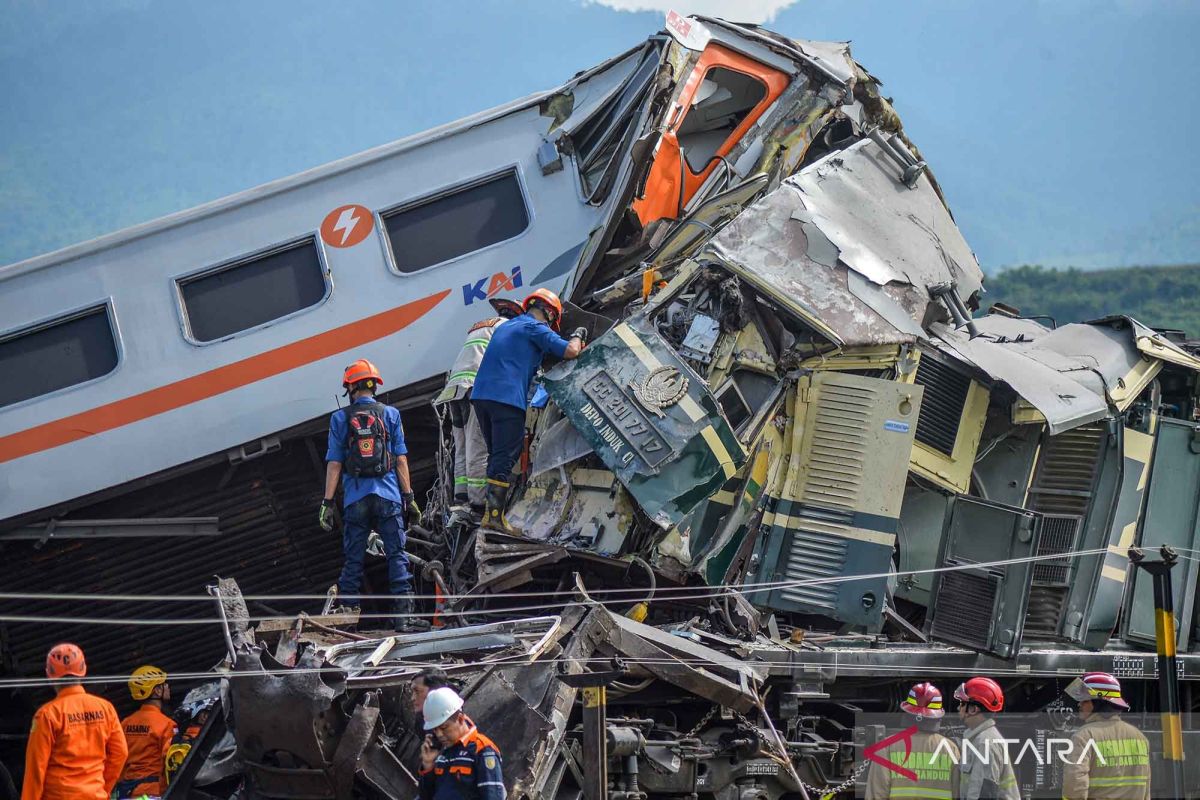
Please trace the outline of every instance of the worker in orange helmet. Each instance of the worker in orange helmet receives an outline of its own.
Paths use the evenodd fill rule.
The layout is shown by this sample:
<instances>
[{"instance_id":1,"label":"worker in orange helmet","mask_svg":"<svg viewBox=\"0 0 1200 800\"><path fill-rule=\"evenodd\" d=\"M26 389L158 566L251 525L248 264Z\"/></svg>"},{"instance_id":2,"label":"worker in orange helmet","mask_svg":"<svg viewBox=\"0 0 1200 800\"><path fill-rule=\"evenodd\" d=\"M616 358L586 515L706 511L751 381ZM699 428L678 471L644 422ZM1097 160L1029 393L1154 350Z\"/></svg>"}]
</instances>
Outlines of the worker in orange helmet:
<instances>
[{"instance_id":1,"label":"worker in orange helmet","mask_svg":"<svg viewBox=\"0 0 1200 800\"><path fill-rule=\"evenodd\" d=\"M483 527L511 534L518 533L509 524L505 515L510 476L522 448L530 388L539 367L547 355L560 359L574 359L583 351L587 333L586 328L578 328L568 341L557 334L564 308L555 292L540 287L529 295L522 305L523 313L501 325L494 332L478 369L472 393L472 403L488 450L487 485Z\"/></svg>"},{"instance_id":2,"label":"worker in orange helmet","mask_svg":"<svg viewBox=\"0 0 1200 800\"><path fill-rule=\"evenodd\" d=\"M147 796L158 797L166 791L166 756L178 731L175 722L163 712L163 704L170 699L170 690L165 671L151 665L145 665L136 669L128 682L131 697L142 704L138 710L123 720L122 725L129 749L129 756L117 788L118 800Z\"/></svg>"},{"instance_id":3,"label":"worker in orange helmet","mask_svg":"<svg viewBox=\"0 0 1200 800\"><path fill-rule=\"evenodd\" d=\"M51 648L46 658L46 675L59 686L56 697L41 707L35 714L27 745L25 772L21 800L107 800L120 775L128 753L126 742L117 713L107 700L86 692L80 682L86 675L86 664L82 650L74 644L64 643Z\"/></svg>"},{"instance_id":4,"label":"worker in orange helmet","mask_svg":"<svg viewBox=\"0 0 1200 800\"><path fill-rule=\"evenodd\" d=\"M340 479L343 490L343 568L338 581L338 594L342 603L339 613L358 613L364 570L364 561L371 532L378 532L386 555L390 593L394 596L395 629L407 631L413 629L414 602L408 557L405 551L407 525L421 523L421 513L411 486L402 421L398 408L378 402L375 395L382 382L378 368L366 359L358 359L344 370L343 387L351 402L331 415L327 442L325 487L317 521L326 531L333 530L333 502Z\"/></svg>"}]
</instances>

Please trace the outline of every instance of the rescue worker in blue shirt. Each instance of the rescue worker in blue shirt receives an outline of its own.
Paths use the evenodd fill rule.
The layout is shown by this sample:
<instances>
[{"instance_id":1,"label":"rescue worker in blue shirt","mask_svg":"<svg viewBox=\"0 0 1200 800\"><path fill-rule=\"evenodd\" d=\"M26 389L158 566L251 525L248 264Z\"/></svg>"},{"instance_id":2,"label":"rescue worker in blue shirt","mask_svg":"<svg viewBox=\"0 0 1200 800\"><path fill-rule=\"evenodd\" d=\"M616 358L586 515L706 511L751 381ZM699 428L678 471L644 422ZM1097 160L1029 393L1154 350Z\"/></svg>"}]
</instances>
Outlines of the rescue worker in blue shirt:
<instances>
[{"instance_id":1,"label":"rescue worker in blue shirt","mask_svg":"<svg viewBox=\"0 0 1200 800\"><path fill-rule=\"evenodd\" d=\"M421 764L419 772L419 800L505 800L507 795L502 772L502 763L499 750L491 740L479 732L474 724L462 711L464 701L452 688L442 687L429 692L423 704L424 729L433 735L427 735L421 749Z\"/></svg>"},{"instance_id":2,"label":"rescue worker in blue shirt","mask_svg":"<svg viewBox=\"0 0 1200 800\"><path fill-rule=\"evenodd\" d=\"M382 383L378 369L369 361L361 358L346 368L342 382L351 404L331 414L326 457L327 467L324 495L319 510L319 525L328 532L333 529L333 500L340 479L344 490L343 535L344 564L337 584L342 613L359 613L365 553L372 530L381 538L387 560L390 593L395 596L391 613L397 614L396 629L411 630L414 604L408 558L405 549L407 522L419 523L422 517L411 487L401 415L397 408L375 401L375 391Z\"/></svg>"},{"instance_id":3,"label":"rescue worker in blue shirt","mask_svg":"<svg viewBox=\"0 0 1200 800\"><path fill-rule=\"evenodd\" d=\"M563 311L562 303L555 293L540 287L527 297L522 305L524 313L496 328L478 369L472 393L472 402L488 452L487 473L487 490L483 527L510 534L519 533L508 524L505 514L510 476L523 446L528 395L533 379L546 355L566 360L575 359L583 351L587 330L579 327L568 341L557 334Z\"/></svg>"}]
</instances>

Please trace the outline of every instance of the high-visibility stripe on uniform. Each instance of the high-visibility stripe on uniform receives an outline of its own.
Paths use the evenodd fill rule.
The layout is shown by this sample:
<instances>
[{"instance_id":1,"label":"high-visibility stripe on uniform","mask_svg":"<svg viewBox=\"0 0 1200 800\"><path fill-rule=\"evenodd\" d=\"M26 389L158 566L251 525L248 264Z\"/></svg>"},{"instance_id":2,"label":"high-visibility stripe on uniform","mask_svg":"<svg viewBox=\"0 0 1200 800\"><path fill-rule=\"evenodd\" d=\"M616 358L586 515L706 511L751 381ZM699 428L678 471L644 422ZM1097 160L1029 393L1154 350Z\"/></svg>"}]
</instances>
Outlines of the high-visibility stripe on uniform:
<instances>
[{"instance_id":1,"label":"high-visibility stripe on uniform","mask_svg":"<svg viewBox=\"0 0 1200 800\"><path fill-rule=\"evenodd\" d=\"M953 800L953 795L951 791L924 787L900 787L894 786L890 788L889 797L908 798L925 798L929 800Z\"/></svg>"},{"instance_id":2,"label":"high-visibility stripe on uniform","mask_svg":"<svg viewBox=\"0 0 1200 800\"><path fill-rule=\"evenodd\" d=\"M1148 784L1149 780L1143 776L1119 776L1115 777L1091 777L1088 782L1094 786L1139 786Z\"/></svg>"}]
</instances>

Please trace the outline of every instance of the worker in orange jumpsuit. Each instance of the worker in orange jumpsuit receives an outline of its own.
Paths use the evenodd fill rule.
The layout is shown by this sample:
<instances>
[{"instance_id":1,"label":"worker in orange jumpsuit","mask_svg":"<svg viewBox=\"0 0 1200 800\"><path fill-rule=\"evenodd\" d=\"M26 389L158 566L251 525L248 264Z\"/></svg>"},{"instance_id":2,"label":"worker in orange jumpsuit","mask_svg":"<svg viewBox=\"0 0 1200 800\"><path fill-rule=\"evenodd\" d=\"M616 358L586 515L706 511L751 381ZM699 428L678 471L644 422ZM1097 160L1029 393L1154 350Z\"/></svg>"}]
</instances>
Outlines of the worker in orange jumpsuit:
<instances>
[{"instance_id":1,"label":"worker in orange jumpsuit","mask_svg":"<svg viewBox=\"0 0 1200 800\"><path fill-rule=\"evenodd\" d=\"M157 667L146 665L135 669L128 683L132 698L144 704L121 723L130 752L122 776L116 787L119 800L130 798L159 797L165 792L167 783L165 773L166 755L177 732L177 725L162 710L164 702L171 698L166 673Z\"/></svg>"},{"instance_id":2,"label":"worker in orange jumpsuit","mask_svg":"<svg viewBox=\"0 0 1200 800\"><path fill-rule=\"evenodd\" d=\"M126 742L115 708L105 699L85 692L80 680L87 674L83 651L76 644L58 644L48 652L46 664L47 677L61 684L57 696L36 712L27 745L25 773L21 800L107 800L120 775L128 753Z\"/></svg>"}]
</instances>

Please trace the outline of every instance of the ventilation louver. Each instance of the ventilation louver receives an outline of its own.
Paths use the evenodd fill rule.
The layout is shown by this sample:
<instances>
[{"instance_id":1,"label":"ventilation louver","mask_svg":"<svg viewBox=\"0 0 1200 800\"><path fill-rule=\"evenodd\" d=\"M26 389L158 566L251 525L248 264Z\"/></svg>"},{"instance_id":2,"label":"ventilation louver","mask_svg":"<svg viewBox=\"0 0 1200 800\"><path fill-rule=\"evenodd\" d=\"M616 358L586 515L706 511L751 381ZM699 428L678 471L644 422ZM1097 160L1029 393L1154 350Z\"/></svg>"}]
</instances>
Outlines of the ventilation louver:
<instances>
[{"instance_id":1,"label":"ventilation louver","mask_svg":"<svg viewBox=\"0 0 1200 800\"><path fill-rule=\"evenodd\" d=\"M1046 516L1039 555L1065 554L1082 549L1086 519L1093 508L1108 426L1102 423L1080 427L1046 439L1042 446L1026 506ZM1043 640L1063 638L1064 618L1078 560L1066 556L1039 562L1034 571L1026 628L1027 635Z\"/></svg>"},{"instance_id":2,"label":"ventilation louver","mask_svg":"<svg viewBox=\"0 0 1200 800\"><path fill-rule=\"evenodd\" d=\"M790 454L795 474L784 483L781 497L771 499L758 542L758 569L753 582L784 583L780 588L755 595L754 602L782 610L823 615L848 624L879 628L887 592L886 579L879 577L848 581L846 575L882 575L890 571L906 471L922 392L920 387L846 373L826 372L803 377L798 381L795 419L804 431L799 451Z\"/></svg>"},{"instance_id":3,"label":"ventilation louver","mask_svg":"<svg viewBox=\"0 0 1200 800\"><path fill-rule=\"evenodd\" d=\"M1030 557L1038 549L1042 520L1038 513L958 494L949 501L938 564L943 570L935 574L926 629L931 638L1006 657L1015 657L1020 645L1035 562L1010 563Z\"/></svg>"},{"instance_id":4,"label":"ventilation louver","mask_svg":"<svg viewBox=\"0 0 1200 800\"><path fill-rule=\"evenodd\" d=\"M914 380L916 384L925 387L925 392L915 436L916 440L948 456L953 455L964 410L971 384L970 378L954 370L931 357L925 355L919 362Z\"/></svg>"},{"instance_id":5,"label":"ventilation louver","mask_svg":"<svg viewBox=\"0 0 1200 800\"><path fill-rule=\"evenodd\" d=\"M947 573L942 580L938 600L938 610L931 625L930 635L934 638L963 645L975 649L988 649L1004 574L978 570L960 569ZM964 567L958 561L950 560L945 565L952 567Z\"/></svg>"}]
</instances>

